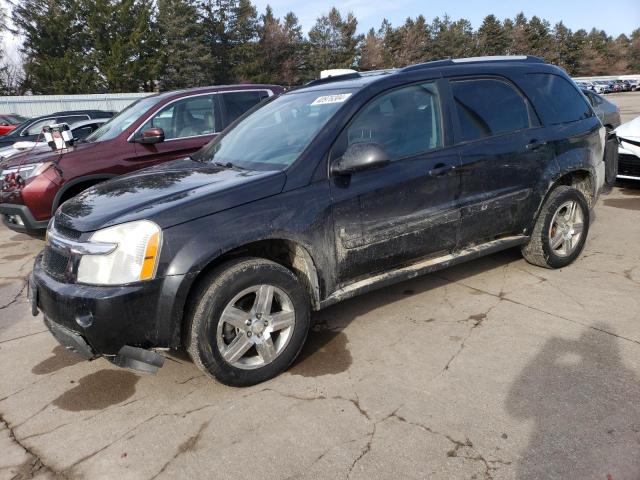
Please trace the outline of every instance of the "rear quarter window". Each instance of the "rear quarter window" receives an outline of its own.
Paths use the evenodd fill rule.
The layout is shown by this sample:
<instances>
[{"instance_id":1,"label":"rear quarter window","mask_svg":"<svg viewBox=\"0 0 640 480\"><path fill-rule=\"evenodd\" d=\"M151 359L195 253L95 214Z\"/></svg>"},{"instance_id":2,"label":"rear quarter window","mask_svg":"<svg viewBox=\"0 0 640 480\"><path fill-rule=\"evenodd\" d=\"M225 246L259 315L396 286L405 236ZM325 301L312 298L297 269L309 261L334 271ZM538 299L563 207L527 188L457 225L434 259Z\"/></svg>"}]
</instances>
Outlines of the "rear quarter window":
<instances>
[{"instance_id":1,"label":"rear quarter window","mask_svg":"<svg viewBox=\"0 0 640 480\"><path fill-rule=\"evenodd\" d=\"M564 78L558 75L546 73L534 73L525 75L529 94L545 125L554 125L582 120L593 116L593 111L587 100L576 87Z\"/></svg>"}]
</instances>

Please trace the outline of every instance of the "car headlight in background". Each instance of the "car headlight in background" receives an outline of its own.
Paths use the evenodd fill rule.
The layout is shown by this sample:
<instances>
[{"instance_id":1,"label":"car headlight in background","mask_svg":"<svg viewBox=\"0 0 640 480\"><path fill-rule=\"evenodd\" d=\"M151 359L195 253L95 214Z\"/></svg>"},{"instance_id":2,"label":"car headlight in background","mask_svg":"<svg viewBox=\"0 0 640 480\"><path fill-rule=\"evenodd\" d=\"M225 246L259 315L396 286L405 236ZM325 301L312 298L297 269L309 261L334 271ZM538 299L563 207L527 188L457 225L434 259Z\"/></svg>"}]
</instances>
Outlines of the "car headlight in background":
<instances>
[{"instance_id":1,"label":"car headlight in background","mask_svg":"<svg viewBox=\"0 0 640 480\"><path fill-rule=\"evenodd\" d=\"M143 220L123 224L99 230L92 234L88 241L90 243L111 244L116 248L108 254L97 254L83 255L80 260L78 268L77 279L78 283L97 285L120 285L153 279L156 273L162 241L162 231L154 222Z\"/></svg>"},{"instance_id":2,"label":"car headlight in background","mask_svg":"<svg viewBox=\"0 0 640 480\"><path fill-rule=\"evenodd\" d=\"M9 168L2 171L2 177L5 177L13 175L22 177L25 180L29 178L34 177L40 175L53 165L53 162L42 162L44 163L29 164L22 166Z\"/></svg>"}]
</instances>

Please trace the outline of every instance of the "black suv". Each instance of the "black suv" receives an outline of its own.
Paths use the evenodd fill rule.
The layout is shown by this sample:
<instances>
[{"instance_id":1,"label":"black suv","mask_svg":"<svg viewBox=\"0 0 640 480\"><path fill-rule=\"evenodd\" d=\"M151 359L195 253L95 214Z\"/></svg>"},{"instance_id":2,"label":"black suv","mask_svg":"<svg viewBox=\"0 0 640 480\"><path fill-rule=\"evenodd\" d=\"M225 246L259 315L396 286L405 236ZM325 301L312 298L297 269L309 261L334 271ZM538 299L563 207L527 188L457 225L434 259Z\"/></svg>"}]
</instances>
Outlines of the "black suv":
<instances>
[{"instance_id":1,"label":"black suv","mask_svg":"<svg viewBox=\"0 0 640 480\"><path fill-rule=\"evenodd\" d=\"M165 359L155 349L186 347L199 369L229 385L251 385L283 372L299 354L309 331L311 313L349 297L516 245L530 263L549 268L566 267L580 254L587 236L591 211L604 180L603 151L606 132L584 96L562 70L533 57L490 57L432 62L396 70L347 75L317 81L277 97L239 118L221 135L191 157L144 170L95 186L61 206L49 226L46 248L36 260L29 287L32 311L42 310L49 329L61 343L88 359L104 356L119 366L154 372Z\"/></svg>"}]
</instances>

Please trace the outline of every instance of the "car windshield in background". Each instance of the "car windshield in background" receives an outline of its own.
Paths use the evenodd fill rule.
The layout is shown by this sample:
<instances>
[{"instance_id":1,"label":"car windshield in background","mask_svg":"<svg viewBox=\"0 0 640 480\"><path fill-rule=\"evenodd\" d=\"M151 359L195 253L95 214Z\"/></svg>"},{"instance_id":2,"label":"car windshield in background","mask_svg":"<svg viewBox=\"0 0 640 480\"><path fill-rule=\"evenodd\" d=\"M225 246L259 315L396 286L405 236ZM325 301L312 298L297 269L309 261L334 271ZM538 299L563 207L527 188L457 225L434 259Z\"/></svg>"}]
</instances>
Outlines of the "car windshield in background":
<instances>
[{"instance_id":1,"label":"car windshield in background","mask_svg":"<svg viewBox=\"0 0 640 480\"><path fill-rule=\"evenodd\" d=\"M134 122L158 102L158 97L152 96L137 101L123 110L106 123L99 128L85 139L84 141L89 143L93 142L109 140L114 138L124 131Z\"/></svg>"},{"instance_id":2,"label":"car windshield in background","mask_svg":"<svg viewBox=\"0 0 640 480\"><path fill-rule=\"evenodd\" d=\"M337 91L315 91L286 94L277 98L249 115L227 133L213 142L196 155L193 159L225 164L230 163L237 167L256 170L281 170L292 164L300 155L314 137L352 94L348 89Z\"/></svg>"}]
</instances>

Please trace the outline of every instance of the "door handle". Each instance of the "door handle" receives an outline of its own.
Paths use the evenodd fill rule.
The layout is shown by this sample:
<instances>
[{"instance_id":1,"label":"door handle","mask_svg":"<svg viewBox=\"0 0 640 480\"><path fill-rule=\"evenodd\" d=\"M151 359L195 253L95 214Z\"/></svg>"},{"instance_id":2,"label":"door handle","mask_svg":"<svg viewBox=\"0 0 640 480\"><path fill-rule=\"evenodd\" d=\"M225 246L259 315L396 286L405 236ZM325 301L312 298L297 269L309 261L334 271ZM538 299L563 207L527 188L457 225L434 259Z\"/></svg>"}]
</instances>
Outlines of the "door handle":
<instances>
[{"instance_id":1,"label":"door handle","mask_svg":"<svg viewBox=\"0 0 640 480\"><path fill-rule=\"evenodd\" d=\"M435 177L442 176L456 169L454 165L449 165L440 163L436 165L435 165L433 169L429 170L428 174L430 175L428 176Z\"/></svg>"},{"instance_id":2,"label":"door handle","mask_svg":"<svg viewBox=\"0 0 640 480\"><path fill-rule=\"evenodd\" d=\"M540 148L546 144L546 142L540 141L536 139L532 139L526 146L526 150L532 151L536 150Z\"/></svg>"}]
</instances>

